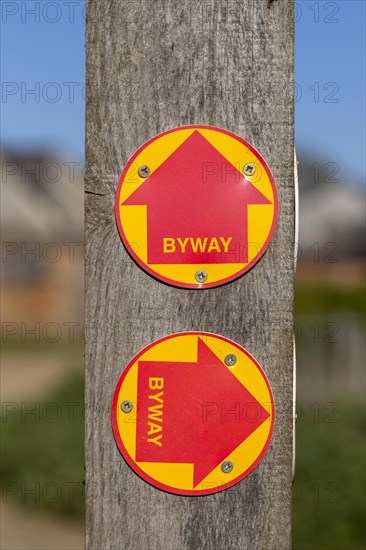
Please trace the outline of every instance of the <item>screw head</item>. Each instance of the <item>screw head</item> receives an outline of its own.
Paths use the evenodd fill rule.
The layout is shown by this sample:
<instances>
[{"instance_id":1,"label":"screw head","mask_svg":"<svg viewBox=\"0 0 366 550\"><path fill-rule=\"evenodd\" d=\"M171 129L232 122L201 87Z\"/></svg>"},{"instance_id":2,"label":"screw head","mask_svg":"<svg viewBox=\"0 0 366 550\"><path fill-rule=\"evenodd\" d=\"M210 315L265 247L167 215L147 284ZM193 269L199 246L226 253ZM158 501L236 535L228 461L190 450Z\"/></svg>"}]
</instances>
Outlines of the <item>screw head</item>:
<instances>
[{"instance_id":1,"label":"screw head","mask_svg":"<svg viewBox=\"0 0 366 550\"><path fill-rule=\"evenodd\" d=\"M244 171L244 175L251 176L255 173L256 169L255 165L250 163L246 164L244 167L243 173Z\"/></svg>"},{"instance_id":2,"label":"screw head","mask_svg":"<svg viewBox=\"0 0 366 550\"><path fill-rule=\"evenodd\" d=\"M143 178L147 178L150 174L150 169L147 165L143 165L138 168L138 175Z\"/></svg>"},{"instance_id":3,"label":"screw head","mask_svg":"<svg viewBox=\"0 0 366 550\"><path fill-rule=\"evenodd\" d=\"M232 472L234 468L234 464L230 461L225 461L221 464L221 468L222 472L227 473L228 473Z\"/></svg>"},{"instance_id":4,"label":"screw head","mask_svg":"<svg viewBox=\"0 0 366 550\"><path fill-rule=\"evenodd\" d=\"M133 403L127 400L126 400L121 403L121 410L125 413L129 413L132 411L133 407Z\"/></svg>"},{"instance_id":5,"label":"screw head","mask_svg":"<svg viewBox=\"0 0 366 550\"><path fill-rule=\"evenodd\" d=\"M234 354L229 354L225 357L224 361L227 366L234 366L236 364L237 358Z\"/></svg>"},{"instance_id":6,"label":"screw head","mask_svg":"<svg viewBox=\"0 0 366 550\"><path fill-rule=\"evenodd\" d=\"M207 273L203 270L200 270L196 272L195 277L196 281L200 283L204 283L207 279L208 277Z\"/></svg>"}]
</instances>

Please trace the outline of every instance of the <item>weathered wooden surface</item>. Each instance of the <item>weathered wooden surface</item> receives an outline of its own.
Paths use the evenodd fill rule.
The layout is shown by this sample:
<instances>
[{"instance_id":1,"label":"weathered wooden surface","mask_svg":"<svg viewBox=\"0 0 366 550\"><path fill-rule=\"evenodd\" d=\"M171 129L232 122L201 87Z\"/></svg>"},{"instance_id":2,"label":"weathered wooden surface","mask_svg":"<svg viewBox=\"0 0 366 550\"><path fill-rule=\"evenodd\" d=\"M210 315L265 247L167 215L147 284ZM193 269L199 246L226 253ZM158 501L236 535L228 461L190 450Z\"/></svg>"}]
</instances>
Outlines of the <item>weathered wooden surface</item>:
<instances>
[{"instance_id":1,"label":"weathered wooden surface","mask_svg":"<svg viewBox=\"0 0 366 550\"><path fill-rule=\"evenodd\" d=\"M293 242L294 238L293 145L293 8L292 0L135 0L89 0L87 9L86 244L86 460L87 548L95 550L258 549L286 550L291 544L292 379ZM167 494L150 486L131 471L119 453L111 430L110 407L113 390L123 367L137 351L155 339L171 333L186 330L207 330L231 338L249 350L263 366L273 389L277 413L275 430L271 445L263 461L249 477L225 492L205 497L181 497ZM131 154L145 141L157 133L183 124L207 124L222 127L241 135L259 150L273 171L279 192L279 221L271 247L256 267L237 281L218 289L196 291L176 289L158 282L139 269L127 254L119 238L114 219L114 195L120 172Z\"/></svg>"}]
</instances>

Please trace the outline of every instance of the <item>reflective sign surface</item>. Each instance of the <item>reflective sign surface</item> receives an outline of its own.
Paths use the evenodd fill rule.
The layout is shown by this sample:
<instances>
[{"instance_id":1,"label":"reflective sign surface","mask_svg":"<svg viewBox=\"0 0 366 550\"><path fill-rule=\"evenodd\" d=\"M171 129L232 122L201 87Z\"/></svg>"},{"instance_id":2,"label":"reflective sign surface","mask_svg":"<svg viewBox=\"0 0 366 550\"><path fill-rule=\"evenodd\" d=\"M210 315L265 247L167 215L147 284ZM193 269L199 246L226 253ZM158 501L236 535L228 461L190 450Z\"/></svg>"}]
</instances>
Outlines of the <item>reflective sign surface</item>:
<instances>
[{"instance_id":1,"label":"reflective sign surface","mask_svg":"<svg viewBox=\"0 0 366 550\"><path fill-rule=\"evenodd\" d=\"M140 148L129 161L120 178L116 198L116 216L118 228L125 247L137 263L147 272L166 283L185 288L209 288L231 281L246 272L257 262L267 249L275 228L278 208L276 187L268 167L259 153L244 140L234 134L218 128L206 126L188 126L174 129L154 137Z\"/></svg>"},{"instance_id":2,"label":"reflective sign surface","mask_svg":"<svg viewBox=\"0 0 366 550\"><path fill-rule=\"evenodd\" d=\"M171 335L155 342L144 349L127 365L116 387L112 407L112 423L115 438L120 451L127 462L138 475L156 487L177 494L198 496L222 491L246 477L262 459L270 442L274 420L274 407L271 389L262 369L250 354L237 344L223 337L206 333L187 332Z\"/></svg>"}]
</instances>

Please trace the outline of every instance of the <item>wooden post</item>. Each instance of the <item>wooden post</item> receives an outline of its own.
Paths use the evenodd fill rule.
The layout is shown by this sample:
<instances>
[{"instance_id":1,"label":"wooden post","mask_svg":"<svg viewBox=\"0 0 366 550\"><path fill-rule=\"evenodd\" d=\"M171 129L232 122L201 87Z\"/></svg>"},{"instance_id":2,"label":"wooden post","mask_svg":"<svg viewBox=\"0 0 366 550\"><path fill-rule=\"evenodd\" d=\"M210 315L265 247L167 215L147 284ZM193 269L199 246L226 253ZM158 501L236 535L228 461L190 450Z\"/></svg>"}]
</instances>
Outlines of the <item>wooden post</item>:
<instances>
[{"instance_id":1,"label":"wooden post","mask_svg":"<svg viewBox=\"0 0 366 550\"><path fill-rule=\"evenodd\" d=\"M293 331L294 170L293 163L293 4L290 0L87 0L86 217L86 467L87 549L179 550L184 549L288 549L291 544L291 511ZM127 465L118 451L111 429L110 410L114 387L123 368L135 353L157 338L176 332L188 330L214 332L230 338L246 348L263 366L273 390L277 415L272 443L262 462L246 479L224 492L202 497L182 497L165 493L142 481ZM114 197L119 176L130 155L148 139L160 132L184 124L206 124L225 128L241 136L254 145L264 157L273 172L279 193L279 219L274 238L265 256L249 273L232 283L216 289L200 291L173 288L154 280L133 262L121 243L114 218Z\"/></svg>"}]
</instances>

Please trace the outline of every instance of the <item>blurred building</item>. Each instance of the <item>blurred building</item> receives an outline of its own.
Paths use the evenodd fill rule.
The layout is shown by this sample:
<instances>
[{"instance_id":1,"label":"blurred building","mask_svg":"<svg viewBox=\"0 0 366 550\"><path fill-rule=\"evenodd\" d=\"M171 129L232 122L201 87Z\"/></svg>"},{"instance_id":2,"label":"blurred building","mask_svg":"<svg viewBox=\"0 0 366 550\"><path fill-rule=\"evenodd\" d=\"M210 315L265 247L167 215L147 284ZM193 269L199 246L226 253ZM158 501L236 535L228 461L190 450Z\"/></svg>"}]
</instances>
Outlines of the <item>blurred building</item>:
<instances>
[{"instance_id":1,"label":"blurred building","mask_svg":"<svg viewBox=\"0 0 366 550\"><path fill-rule=\"evenodd\" d=\"M365 273L364 263L366 250L365 233L365 210L364 195L362 187L351 183L342 182L337 179L330 181L329 173L319 172L314 182L314 166L320 166L314 160L305 158L301 162L299 223L298 281L322 283L326 282L343 286L358 286L363 284Z\"/></svg>"},{"instance_id":2,"label":"blurred building","mask_svg":"<svg viewBox=\"0 0 366 550\"><path fill-rule=\"evenodd\" d=\"M365 209L363 191L352 184L347 185L338 183L318 186L311 191L302 196L300 210L300 244L304 252L304 256L309 255L314 259L314 248L310 247L316 243L322 248L330 244L336 245L334 247L328 246L328 260L332 261L332 257L344 260L348 258L363 257L366 251L365 234ZM333 255L330 248L334 250Z\"/></svg>"},{"instance_id":3,"label":"blurred building","mask_svg":"<svg viewBox=\"0 0 366 550\"><path fill-rule=\"evenodd\" d=\"M1 312L2 322L20 322L50 320L57 322L67 319L81 319L82 305L82 266L83 204L83 182L80 163L70 163L53 156L44 154L34 154L24 155L4 152L1 161L1 271L2 291Z\"/></svg>"}]
</instances>

